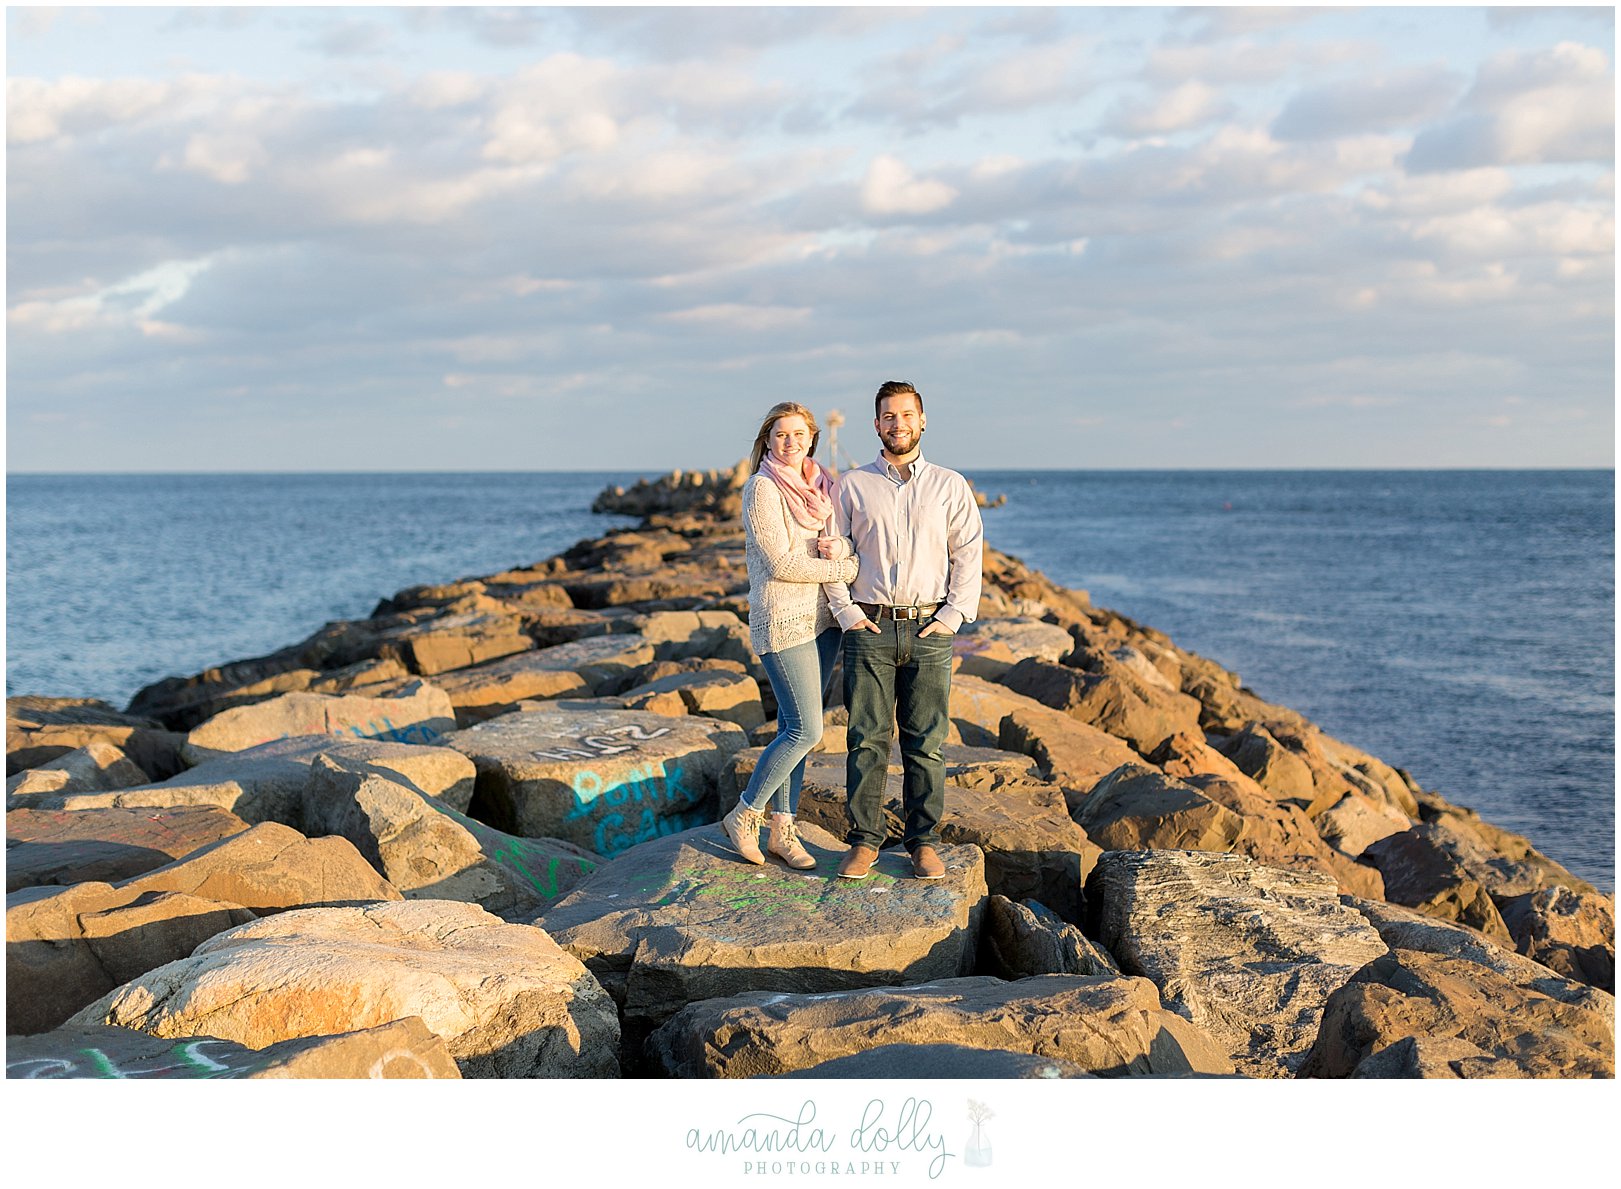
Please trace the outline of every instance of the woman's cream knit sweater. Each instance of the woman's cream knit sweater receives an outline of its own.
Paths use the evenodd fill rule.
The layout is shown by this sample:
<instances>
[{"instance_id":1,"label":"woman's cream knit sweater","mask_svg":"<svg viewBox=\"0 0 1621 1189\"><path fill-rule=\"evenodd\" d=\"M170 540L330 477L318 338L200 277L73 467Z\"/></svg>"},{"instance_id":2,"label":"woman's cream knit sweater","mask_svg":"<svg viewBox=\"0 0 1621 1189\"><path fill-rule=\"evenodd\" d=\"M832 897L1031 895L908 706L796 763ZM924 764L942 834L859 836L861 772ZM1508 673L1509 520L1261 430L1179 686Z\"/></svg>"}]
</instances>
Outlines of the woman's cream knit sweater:
<instances>
[{"instance_id":1,"label":"woman's cream knit sweater","mask_svg":"<svg viewBox=\"0 0 1621 1189\"><path fill-rule=\"evenodd\" d=\"M846 540L838 539L842 558L831 560L819 558L816 547L819 530L802 528L791 516L779 489L770 478L757 472L745 484L743 498L751 643L756 653L777 652L811 641L834 624L821 583L853 580L858 569Z\"/></svg>"}]
</instances>

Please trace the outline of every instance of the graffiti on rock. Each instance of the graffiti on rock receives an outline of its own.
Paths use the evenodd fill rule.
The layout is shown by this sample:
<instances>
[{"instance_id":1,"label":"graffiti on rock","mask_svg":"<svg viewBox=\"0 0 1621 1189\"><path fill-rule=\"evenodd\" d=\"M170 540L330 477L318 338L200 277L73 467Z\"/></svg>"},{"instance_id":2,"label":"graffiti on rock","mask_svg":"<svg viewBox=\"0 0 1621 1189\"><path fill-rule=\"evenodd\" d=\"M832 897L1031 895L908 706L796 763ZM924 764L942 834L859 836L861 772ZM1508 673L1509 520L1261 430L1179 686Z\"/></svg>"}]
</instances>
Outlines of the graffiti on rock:
<instances>
[{"instance_id":1,"label":"graffiti on rock","mask_svg":"<svg viewBox=\"0 0 1621 1189\"><path fill-rule=\"evenodd\" d=\"M573 804L564 822L595 817L592 849L609 858L636 844L683 831L707 820L695 813L684 812L702 800L706 790L691 785L680 763L671 762L633 768L607 781L597 770L583 769L575 773L572 783Z\"/></svg>"},{"instance_id":2,"label":"graffiti on rock","mask_svg":"<svg viewBox=\"0 0 1621 1189\"><path fill-rule=\"evenodd\" d=\"M441 734L426 723L417 723L397 728L388 717L379 722L375 720L348 728L355 736L381 741L428 744L436 742Z\"/></svg>"},{"instance_id":3,"label":"graffiti on rock","mask_svg":"<svg viewBox=\"0 0 1621 1189\"><path fill-rule=\"evenodd\" d=\"M435 744L440 738L440 732L423 722L397 727L390 718L385 717L358 724L329 726L325 729L301 730L263 737L248 746L256 746L285 739L324 734L344 735L349 734L369 741L426 744Z\"/></svg>"},{"instance_id":4,"label":"graffiti on rock","mask_svg":"<svg viewBox=\"0 0 1621 1189\"><path fill-rule=\"evenodd\" d=\"M426 798L429 804L468 830L489 859L528 882L547 901L554 899L559 895L559 876L565 865L576 868L583 875L595 870L598 864L586 858L551 854L545 842L507 834L451 809L432 798Z\"/></svg>"},{"instance_id":5,"label":"graffiti on rock","mask_svg":"<svg viewBox=\"0 0 1621 1189\"><path fill-rule=\"evenodd\" d=\"M85 1047L59 1057L24 1057L7 1063L7 1077L24 1079L81 1078L113 1079L179 1077L203 1078L239 1076L264 1065L256 1053L239 1051L239 1046L218 1039L203 1039L182 1042L161 1053L140 1057L121 1065L99 1048ZM228 1060L219 1060L203 1051L208 1046L225 1046L226 1052L216 1054ZM227 1063L234 1057L239 1064Z\"/></svg>"},{"instance_id":6,"label":"graffiti on rock","mask_svg":"<svg viewBox=\"0 0 1621 1189\"><path fill-rule=\"evenodd\" d=\"M665 876L651 873L641 881L638 889L654 897L648 907L659 908L680 904L717 906L727 910L742 909L767 917L785 913L809 917L827 903L865 896L869 902L874 891L902 890L906 881L875 869L861 888L852 888L848 882L828 877L838 856L826 855L816 870L790 877L753 871L711 868L667 882Z\"/></svg>"},{"instance_id":7,"label":"graffiti on rock","mask_svg":"<svg viewBox=\"0 0 1621 1189\"><path fill-rule=\"evenodd\" d=\"M561 747L536 750L529 754L536 760L559 760L588 759L634 752L636 743L650 741L670 734L673 728L663 727L648 730L637 723L577 737L575 747Z\"/></svg>"}]
</instances>

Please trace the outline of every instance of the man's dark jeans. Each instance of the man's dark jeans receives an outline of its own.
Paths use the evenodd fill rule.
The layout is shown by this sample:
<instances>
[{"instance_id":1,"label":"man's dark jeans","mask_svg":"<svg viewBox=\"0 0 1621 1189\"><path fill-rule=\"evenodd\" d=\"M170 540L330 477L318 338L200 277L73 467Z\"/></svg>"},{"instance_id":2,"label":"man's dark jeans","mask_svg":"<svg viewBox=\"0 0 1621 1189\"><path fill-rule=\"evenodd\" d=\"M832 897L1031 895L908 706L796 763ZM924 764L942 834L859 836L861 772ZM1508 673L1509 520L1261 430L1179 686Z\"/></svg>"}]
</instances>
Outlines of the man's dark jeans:
<instances>
[{"instance_id":1,"label":"man's dark jeans","mask_svg":"<svg viewBox=\"0 0 1621 1189\"><path fill-rule=\"evenodd\" d=\"M950 727L948 715L953 635L942 630L923 638L918 635L923 623L885 620L877 634L861 627L844 633L842 644L844 695L848 716L847 796L852 826L846 842L879 850L886 839L883 805L893 725L899 728L902 765L906 849L939 845L937 826L944 809L944 764L941 750Z\"/></svg>"}]
</instances>

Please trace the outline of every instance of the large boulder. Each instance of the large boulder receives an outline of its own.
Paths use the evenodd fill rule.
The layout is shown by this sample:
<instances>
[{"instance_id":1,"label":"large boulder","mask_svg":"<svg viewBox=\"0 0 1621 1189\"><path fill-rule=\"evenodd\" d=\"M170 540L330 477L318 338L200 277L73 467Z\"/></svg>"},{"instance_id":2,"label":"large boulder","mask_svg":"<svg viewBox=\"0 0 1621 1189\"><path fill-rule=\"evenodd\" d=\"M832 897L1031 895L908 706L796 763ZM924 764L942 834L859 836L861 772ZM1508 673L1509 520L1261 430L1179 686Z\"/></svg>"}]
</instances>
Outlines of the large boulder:
<instances>
[{"instance_id":1,"label":"large boulder","mask_svg":"<svg viewBox=\"0 0 1621 1189\"><path fill-rule=\"evenodd\" d=\"M1615 939L1614 898L1594 892L1582 892L1556 885L1504 901L1501 911L1518 951L1566 977L1614 993Z\"/></svg>"},{"instance_id":2,"label":"large boulder","mask_svg":"<svg viewBox=\"0 0 1621 1189\"><path fill-rule=\"evenodd\" d=\"M127 1028L100 1026L63 1028L33 1036L7 1038L7 1077L25 1079L95 1078L100 1079L460 1079L460 1073L440 1038L429 1031L417 1016L371 1028L335 1035L287 1040L257 1051L235 1042L211 1037L158 1038Z\"/></svg>"},{"instance_id":3,"label":"large boulder","mask_svg":"<svg viewBox=\"0 0 1621 1189\"><path fill-rule=\"evenodd\" d=\"M8 777L6 787L8 800L38 794L104 791L148 784L152 778L115 746L102 740L93 740L84 746L62 755L39 766Z\"/></svg>"},{"instance_id":4,"label":"large boulder","mask_svg":"<svg viewBox=\"0 0 1621 1189\"><path fill-rule=\"evenodd\" d=\"M1265 867L1244 856L1195 851L1110 852L1101 857L1088 890L1101 898L1100 937L1125 972L1147 976L1159 987L1167 1005L1205 1029L1226 1051L1240 1071L1253 1076L1280 1077L1295 1072L1315 1038L1326 998L1365 964L1386 952L1386 945L1365 918L1340 902L1337 885L1327 875Z\"/></svg>"},{"instance_id":5,"label":"large boulder","mask_svg":"<svg viewBox=\"0 0 1621 1189\"><path fill-rule=\"evenodd\" d=\"M1312 818L1320 836L1332 847L1352 858L1359 856L1375 843L1411 828L1414 823L1402 812L1383 800L1373 798L1362 792L1348 791L1337 801Z\"/></svg>"},{"instance_id":6,"label":"large boulder","mask_svg":"<svg viewBox=\"0 0 1621 1189\"><path fill-rule=\"evenodd\" d=\"M1418 951L1468 961L1516 978L1536 979L1547 975L1548 968L1468 927L1440 920L1419 911L1383 901L1375 901L1353 896L1343 896L1342 901L1369 921L1389 949Z\"/></svg>"},{"instance_id":7,"label":"large boulder","mask_svg":"<svg viewBox=\"0 0 1621 1189\"><path fill-rule=\"evenodd\" d=\"M1200 731L1182 731L1172 736L1148 756L1148 762L1168 776L1186 781L1196 776L1212 776L1235 782L1248 780L1243 771L1211 744Z\"/></svg>"},{"instance_id":8,"label":"large boulder","mask_svg":"<svg viewBox=\"0 0 1621 1189\"><path fill-rule=\"evenodd\" d=\"M587 692L597 694L628 672L655 659L655 650L652 644L638 633L617 633L608 635L593 635L570 642L539 650L535 663L543 663L555 672L573 672L584 682Z\"/></svg>"},{"instance_id":9,"label":"large boulder","mask_svg":"<svg viewBox=\"0 0 1621 1189\"><path fill-rule=\"evenodd\" d=\"M1030 616L999 616L979 617L963 626L953 641L953 654L962 659L962 670L977 676L994 679L1006 673L1018 659L1031 657L1056 663L1065 660L1074 650L1074 640L1065 628Z\"/></svg>"},{"instance_id":10,"label":"large boulder","mask_svg":"<svg viewBox=\"0 0 1621 1189\"><path fill-rule=\"evenodd\" d=\"M322 756L311 765L303 816L311 832L345 837L407 899L465 900L503 917L529 916L566 893L601 862L585 850L558 839L527 839L499 832L372 768Z\"/></svg>"},{"instance_id":11,"label":"large boulder","mask_svg":"<svg viewBox=\"0 0 1621 1189\"><path fill-rule=\"evenodd\" d=\"M158 892L178 893L244 906L259 915L291 908L402 899L399 891L373 869L348 840L332 836L308 838L279 823L262 823L244 832L203 847L170 864L114 886L132 897Z\"/></svg>"},{"instance_id":12,"label":"large boulder","mask_svg":"<svg viewBox=\"0 0 1621 1189\"><path fill-rule=\"evenodd\" d=\"M1013 692L1001 683L959 671L952 678L948 710L949 716L965 742L973 746L1000 747L1002 723L1009 714L1021 710L1032 710L1040 714L1054 713L1035 700Z\"/></svg>"},{"instance_id":13,"label":"large boulder","mask_svg":"<svg viewBox=\"0 0 1621 1189\"><path fill-rule=\"evenodd\" d=\"M300 829L309 766L321 754L349 763L373 766L460 811L466 811L474 792L476 769L466 755L452 749L326 736L317 736L277 741L207 761L162 784L102 794L77 794L37 799L35 808L78 811L87 809L216 805L251 823L274 821Z\"/></svg>"},{"instance_id":14,"label":"large boulder","mask_svg":"<svg viewBox=\"0 0 1621 1189\"><path fill-rule=\"evenodd\" d=\"M1230 851L1244 831L1243 817L1192 786L1139 763L1121 767L1100 781L1079 807L1075 819L1095 844L1107 850L1169 850Z\"/></svg>"},{"instance_id":15,"label":"large boulder","mask_svg":"<svg viewBox=\"0 0 1621 1189\"><path fill-rule=\"evenodd\" d=\"M254 914L241 906L175 893L158 893L144 897L128 895L105 883L83 883L64 888L27 888L7 895L6 1029L8 1036L40 1033L58 1027L74 1012L129 979L188 954L212 936L254 919Z\"/></svg>"},{"instance_id":16,"label":"large boulder","mask_svg":"<svg viewBox=\"0 0 1621 1189\"><path fill-rule=\"evenodd\" d=\"M1384 880L1386 898L1444 920L1457 921L1511 946L1514 941L1493 899L1489 886L1495 883L1507 895L1520 895L1535 889L1535 884L1523 873L1500 874L1497 857L1466 836L1438 823L1422 823L1365 847L1363 858L1379 870Z\"/></svg>"},{"instance_id":17,"label":"large boulder","mask_svg":"<svg viewBox=\"0 0 1621 1189\"><path fill-rule=\"evenodd\" d=\"M447 613L390 627L378 633L373 655L400 660L412 673L427 676L470 666L530 649L534 644L525 633L521 616L510 613L494 599L471 603L469 610L452 610L462 604L447 604Z\"/></svg>"},{"instance_id":18,"label":"large boulder","mask_svg":"<svg viewBox=\"0 0 1621 1189\"><path fill-rule=\"evenodd\" d=\"M840 879L834 873L846 847L827 833L808 823L800 828L803 843L819 863L814 870L795 871L776 864L750 865L737 856L717 824L636 846L596 872L538 920L556 940L588 965L623 1007L628 1042L688 1003L754 989L809 993L876 985L920 982L967 973L973 966L980 910L985 896L983 859L976 847L941 848L948 873L938 881L915 880L904 852L883 851L871 875L860 881Z\"/></svg>"},{"instance_id":19,"label":"large boulder","mask_svg":"<svg viewBox=\"0 0 1621 1189\"><path fill-rule=\"evenodd\" d=\"M1017 979L1042 974L1112 975L1121 973L1111 954L1087 938L1076 925L1068 923L1036 900L1013 901L995 893L988 898L981 939L981 965L984 970L1004 979Z\"/></svg>"},{"instance_id":20,"label":"large boulder","mask_svg":"<svg viewBox=\"0 0 1621 1189\"><path fill-rule=\"evenodd\" d=\"M1308 806L1315 800L1317 794L1312 769L1303 758L1282 744L1263 726L1255 724L1224 741L1225 754L1242 772L1275 797L1281 799L1291 799Z\"/></svg>"},{"instance_id":21,"label":"large boulder","mask_svg":"<svg viewBox=\"0 0 1621 1189\"><path fill-rule=\"evenodd\" d=\"M627 690L619 696L629 709L646 709L656 713L701 715L732 723L748 732L766 723L760 687L754 678L744 674L718 670L672 674Z\"/></svg>"},{"instance_id":22,"label":"large boulder","mask_svg":"<svg viewBox=\"0 0 1621 1189\"><path fill-rule=\"evenodd\" d=\"M7 1031L34 1032L53 1027L74 1011L120 983L188 954L209 936L263 914L294 907L398 900L401 896L366 863L351 844L340 838L306 839L288 827L267 823L203 848L174 863L117 884L85 883L70 887L25 889L7 896Z\"/></svg>"},{"instance_id":23,"label":"large boulder","mask_svg":"<svg viewBox=\"0 0 1621 1189\"><path fill-rule=\"evenodd\" d=\"M1328 998L1319 1033L1299 1073L1314 1077L1503 1077L1614 1078L1614 996L1561 977L1533 962L1484 964L1465 957L1397 947L1362 968Z\"/></svg>"},{"instance_id":24,"label":"large boulder","mask_svg":"<svg viewBox=\"0 0 1621 1189\"><path fill-rule=\"evenodd\" d=\"M1561 885L1577 892L1594 892L1594 887L1534 848L1527 839L1483 820L1476 811L1451 803L1432 793L1423 793L1419 810L1414 814L1425 822L1443 826L1455 834L1471 838L1494 857L1509 864L1499 870L1504 874L1512 873L1515 882L1528 882L1536 889ZM1503 885L1487 881L1494 896L1517 894Z\"/></svg>"},{"instance_id":25,"label":"large boulder","mask_svg":"<svg viewBox=\"0 0 1621 1189\"><path fill-rule=\"evenodd\" d=\"M503 922L474 905L443 901L413 901L289 912L228 931L199 946L190 957L159 968L119 988L76 1014L72 1024L129 1027L160 1037L212 1036L260 1049L291 1038L354 1031L417 1015L444 1042L464 1077L599 1077L617 1074L618 1026L613 1004L591 974L539 929Z\"/></svg>"},{"instance_id":26,"label":"large boulder","mask_svg":"<svg viewBox=\"0 0 1621 1189\"><path fill-rule=\"evenodd\" d=\"M730 594L747 592L746 570L729 574L700 564L674 566L666 564L647 572L565 575L559 580L575 606L590 609L635 606L648 610L693 610Z\"/></svg>"},{"instance_id":27,"label":"large boulder","mask_svg":"<svg viewBox=\"0 0 1621 1189\"><path fill-rule=\"evenodd\" d=\"M454 709L458 726L463 728L510 711L520 702L590 694L590 688L584 678L550 647L513 655L473 667L443 673L435 677L435 684L447 694Z\"/></svg>"},{"instance_id":28,"label":"large boulder","mask_svg":"<svg viewBox=\"0 0 1621 1189\"><path fill-rule=\"evenodd\" d=\"M1260 722L1248 723L1222 743L1222 749L1243 771L1277 798L1293 801L1312 816L1337 803L1347 791L1356 791L1416 819L1419 808L1405 781L1390 767L1327 735L1291 712L1292 717L1272 717Z\"/></svg>"},{"instance_id":29,"label":"large boulder","mask_svg":"<svg viewBox=\"0 0 1621 1189\"><path fill-rule=\"evenodd\" d=\"M1197 774L1178 780L1144 765L1125 765L1106 777L1080 805L1075 818L1095 844L1111 850L1203 850L1244 854L1266 865L1327 873L1351 893L1376 896L1383 892L1379 874L1330 849L1298 806L1273 800L1240 773L1231 777Z\"/></svg>"},{"instance_id":30,"label":"large boulder","mask_svg":"<svg viewBox=\"0 0 1621 1189\"><path fill-rule=\"evenodd\" d=\"M754 667L758 663L751 647L748 626L739 616L729 610L705 609L689 611L657 611L649 613L633 613L627 617L626 625L654 647L657 658L661 660L678 660L699 658L726 659Z\"/></svg>"},{"instance_id":31,"label":"large boulder","mask_svg":"<svg viewBox=\"0 0 1621 1189\"><path fill-rule=\"evenodd\" d=\"M1069 816L1063 790L1030 779L1016 759L1010 765L1007 753L948 747L944 810L938 828L943 844L977 846L984 852L987 889L1012 898L1035 897L1070 919L1079 919L1084 882L1101 850ZM848 836L846 756L812 752L807 758L798 813L799 822L815 824L840 840ZM900 763L890 764L882 804L888 846L904 839L903 775ZM731 798L743 790L760 752L754 748L735 755L728 780L723 786Z\"/></svg>"},{"instance_id":32,"label":"large boulder","mask_svg":"<svg viewBox=\"0 0 1621 1189\"><path fill-rule=\"evenodd\" d=\"M1099 671L1087 671L1031 658L1022 661L1000 678L1009 688L1129 743L1142 754L1151 752L1179 731L1198 729L1199 705L1193 698L1162 685L1142 680L1132 669L1112 657L1100 662Z\"/></svg>"},{"instance_id":33,"label":"large boulder","mask_svg":"<svg viewBox=\"0 0 1621 1189\"><path fill-rule=\"evenodd\" d=\"M891 1044L948 1044L1016 1052L1063 1060L1099 1076L1225 1074L1233 1069L1216 1045L1202 1031L1163 1007L1152 983L1140 978L1047 975L1010 982L984 976L940 979L925 986L873 988L832 994L749 993L692 1004L665 1023L648 1041L648 1054L662 1073L671 1077L732 1078L778 1075Z\"/></svg>"},{"instance_id":34,"label":"large boulder","mask_svg":"<svg viewBox=\"0 0 1621 1189\"><path fill-rule=\"evenodd\" d=\"M1068 815L1064 794L1058 788L1041 785L1005 784L992 790L947 786L946 809L938 828L944 843L977 846L984 852L987 890L1011 899L1036 898L1070 921L1080 920L1083 885L1102 850Z\"/></svg>"},{"instance_id":35,"label":"large boulder","mask_svg":"<svg viewBox=\"0 0 1621 1189\"><path fill-rule=\"evenodd\" d=\"M1077 720L1060 711L1033 704L1006 712L1000 722L997 746L1004 750L1021 752L1035 759L1044 778L1071 791L1071 809L1106 775L1124 763L1142 763L1142 756L1127 743L1103 730Z\"/></svg>"},{"instance_id":36,"label":"large boulder","mask_svg":"<svg viewBox=\"0 0 1621 1189\"><path fill-rule=\"evenodd\" d=\"M729 755L743 747L747 739L739 727L706 717L671 718L637 711L547 709L514 712L447 736L444 743L470 757L478 769L476 816L499 829L522 836L560 838L610 858L635 844L717 819L716 786Z\"/></svg>"},{"instance_id":37,"label":"large boulder","mask_svg":"<svg viewBox=\"0 0 1621 1189\"><path fill-rule=\"evenodd\" d=\"M6 814L6 892L29 886L62 885L94 881L115 882L164 866L202 847L247 830L248 824L225 810L209 805L162 809L144 808L65 810L14 809Z\"/></svg>"},{"instance_id":38,"label":"large boulder","mask_svg":"<svg viewBox=\"0 0 1621 1189\"><path fill-rule=\"evenodd\" d=\"M122 713L103 701L81 698L54 698L25 695L7 698L7 776L43 765L96 742L116 747L152 779L163 779L182 771L186 765L180 753L183 736L167 729L151 718Z\"/></svg>"},{"instance_id":39,"label":"large boulder","mask_svg":"<svg viewBox=\"0 0 1621 1189\"><path fill-rule=\"evenodd\" d=\"M437 687L418 681L403 686L389 696L329 695L301 692L289 693L261 702L224 711L190 731L183 751L193 764L224 754L239 752L276 740L306 736L339 735L401 743L434 744L441 734L455 729L455 714L448 696Z\"/></svg>"}]
</instances>

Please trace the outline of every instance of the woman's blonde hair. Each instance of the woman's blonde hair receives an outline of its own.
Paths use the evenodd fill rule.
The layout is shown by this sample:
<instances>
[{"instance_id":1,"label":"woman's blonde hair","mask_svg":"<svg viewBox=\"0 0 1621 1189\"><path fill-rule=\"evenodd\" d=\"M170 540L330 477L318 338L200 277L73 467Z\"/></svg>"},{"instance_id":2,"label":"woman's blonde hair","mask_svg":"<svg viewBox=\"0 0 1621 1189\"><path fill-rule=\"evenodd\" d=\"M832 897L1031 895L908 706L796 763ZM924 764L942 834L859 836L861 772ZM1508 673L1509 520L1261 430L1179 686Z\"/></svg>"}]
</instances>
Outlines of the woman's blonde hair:
<instances>
[{"instance_id":1,"label":"woman's blonde hair","mask_svg":"<svg viewBox=\"0 0 1621 1189\"><path fill-rule=\"evenodd\" d=\"M750 473L758 472L767 451L767 442L775 422L785 416L798 415L804 419L812 435L807 457L814 457L820 433L814 414L806 407L795 402L784 402L771 407L760 427L753 445L750 461Z\"/></svg>"}]
</instances>

